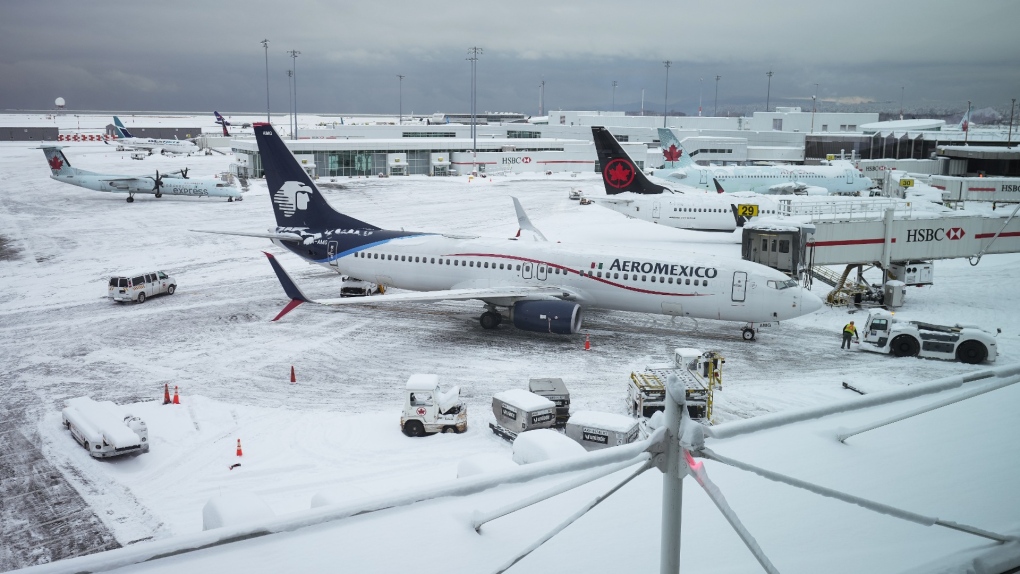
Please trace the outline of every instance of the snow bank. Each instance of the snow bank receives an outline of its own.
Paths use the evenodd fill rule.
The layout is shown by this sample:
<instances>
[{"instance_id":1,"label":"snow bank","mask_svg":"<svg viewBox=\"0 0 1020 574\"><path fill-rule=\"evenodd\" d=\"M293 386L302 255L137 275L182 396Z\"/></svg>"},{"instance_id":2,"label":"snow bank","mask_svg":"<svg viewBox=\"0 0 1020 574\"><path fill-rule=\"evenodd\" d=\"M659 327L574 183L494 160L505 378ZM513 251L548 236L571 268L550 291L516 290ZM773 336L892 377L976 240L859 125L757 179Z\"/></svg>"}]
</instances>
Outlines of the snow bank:
<instances>
[{"instance_id":1,"label":"snow bank","mask_svg":"<svg viewBox=\"0 0 1020 574\"><path fill-rule=\"evenodd\" d=\"M209 530L229 526L235 526L249 522L261 521L275 517L273 512L265 502L255 494L243 491L221 494L209 500L203 508L203 530Z\"/></svg>"},{"instance_id":2,"label":"snow bank","mask_svg":"<svg viewBox=\"0 0 1020 574\"><path fill-rule=\"evenodd\" d=\"M559 432L548 429L537 429L519 434L513 443L513 462L522 465L583 455L587 452L582 446Z\"/></svg>"},{"instance_id":3,"label":"snow bank","mask_svg":"<svg viewBox=\"0 0 1020 574\"><path fill-rule=\"evenodd\" d=\"M490 453L482 453L467 457L460 461L457 468L457 478L464 478L480 474L495 473L509 469L515 468L519 465L512 460L508 459L505 455L501 455Z\"/></svg>"}]
</instances>

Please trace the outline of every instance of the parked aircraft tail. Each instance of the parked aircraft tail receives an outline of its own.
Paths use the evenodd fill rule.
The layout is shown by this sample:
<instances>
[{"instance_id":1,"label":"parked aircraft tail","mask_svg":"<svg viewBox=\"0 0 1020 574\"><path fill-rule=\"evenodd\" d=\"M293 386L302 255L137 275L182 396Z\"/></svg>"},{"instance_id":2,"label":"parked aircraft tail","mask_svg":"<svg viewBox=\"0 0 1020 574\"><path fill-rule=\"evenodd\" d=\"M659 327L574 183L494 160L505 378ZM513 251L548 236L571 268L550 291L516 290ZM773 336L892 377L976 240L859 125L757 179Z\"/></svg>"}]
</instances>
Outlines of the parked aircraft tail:
<instances>
[{"instance_id":1,"label":"parked aircraft tail","mask_svg":"<svg viewBox=\"0 0 1020 574\"><path fill-rule=\"evenodd\" d=\"M696 165L687 152L672 130L667 128L658 128L658 132L660 143L664 158L664 169L681 169L691 167Z\"/></svg>"},{"instance_id":2,"label":"parked aircraft tail","mask_svg":"<svg viewBox=\"0 0 1020 574\"><path fill-rule=\"evenodd\" d=\"M314 230L378 230L379 228L338 212L328 203L272 126L265 122L256 122L253 126L277 223L281 227L306 228Z\"/></svg>"},{"instance_id":3,"label":"parked aircraft tail","mask_svg":"<svg viewBox=\"0 0 1020 574\"><path fill-rule=\"evenodd\" d=\"M607 195L614 195L625 192L630 192L642 194L660 194L664 192L673 192L668 188L652 183L636 165L608 129L600 126L592 126L593 137Z\"/></svg>"},{"instance_id":4,"label":"parked aircraft tail","mask_svg":"<svg viewBox=\"0 0 1020 574\"><path fill-rule=\"evenodd\" d=\"M969 129L971 109L968 101L968 108L963 117L958 127L961 131L967 132Z\"/></svg>"},{"instance_id":5,"label":"parked aircraft tail","mask_svg":"<svg viewBox=\"0 0 1020 574\"><path fill-rule=\"evenodd\" d=\"M122 123L117 116L113 116L114 122L119 138L132 138L134 137L126 128Z\"/></svg>"},{"instance_id":6,"label":"parked aircraft tail","mask_svg":"<svg viewBox=\"0 0 1020 574\"><path fill-rule=\"evenodd\" d=\"M214 115L216 119L216 123L221 125L223 133L223 136L228 137L231 135L226 127L231 125L230 121L225 120L218 111L214 111Z\"/></svg>"},{"instance_id":7,"label":"parked aircraft tail","mask_svg":"<svg viewBox=\"0 0 1020 574\"><path fill-rule=\"evenodd\" d=\"M45 145L40 147L44 152L51 171L51 176L55 177L60 176L73 176L78 174L78 170L73 168L62 151L62 146L49 146Z\"/></svg>"}]
</instances>

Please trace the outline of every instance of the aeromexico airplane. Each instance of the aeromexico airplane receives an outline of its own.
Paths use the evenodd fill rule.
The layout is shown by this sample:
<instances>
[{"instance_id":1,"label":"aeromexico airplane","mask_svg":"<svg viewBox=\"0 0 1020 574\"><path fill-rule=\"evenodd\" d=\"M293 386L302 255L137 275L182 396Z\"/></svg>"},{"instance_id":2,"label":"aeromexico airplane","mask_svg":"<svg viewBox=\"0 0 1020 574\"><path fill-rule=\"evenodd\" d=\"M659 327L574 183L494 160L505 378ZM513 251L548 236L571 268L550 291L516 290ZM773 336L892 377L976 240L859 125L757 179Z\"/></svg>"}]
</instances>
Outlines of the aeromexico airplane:
<instances>
[{"instance_id":1,"label":"aeromexico airplane","mask_svg":"<svg viewBox=\"0 0 1020 574\"><path fill-rule=\"evenodd\" d=\"M180 171L181 177L176 177L166 174L161 175L157 171L155 176L133 176L102 174L74 168L63 153L61 146L44 145L40 147L44 152L51 171L51 178L61 182L97 191L129 194L126 200L129 204L134 201L134 194L154 194L157 199L166 194L178 196L205 197L226 197L228 201L243 200L242 192L233 183L216 178L206 179L187 179L185 170Z\"/></svg>"},{"instance_id":2,"label":"aeromexico airplane","mask_svg":"<svg viewBox=\"0 0 1020 574\"><path fill-rule=\"evenodd\" d=\"M592 132L607 197L587 197L593 202L632 218L692 231L732 232L753 217L774 214L778 205L774 199L758 194L718 194L687 186L672 188L653 183L648 179L605 126L592 126Z\"/></svg>"},{"instance_id":3,"label":"aeromexico airplane","mask_svg":"<svg viewBox=\"0 0 1020 574\"><path fill-rule=\"evenodd\" d=\"M687 185L720 192L751 191L764 194L783 194L824 195L863 191L873 186L872 180L850 166L732 166L722 167L697 165L671 129L659 127L658 131L665 161L664 169L658 171L657 175L676 179Z\"/></svg>"},{"instance_id":4,"label":"aeromexico airplane","mask_svg":"<svg viewBox=\"0 0 1020 574\"><path fill-rule=\"evenodd\" d=\"M124 126L117 116L113 116L114 122L118 135L117 146L131 149L145 149L152 153L156 150L180 154L190 154L199 152L199 147L192 142L185 140L169 139L139 138L132 135ZM111 144L107 140L106 144Z\"/></svg>"},{"instance_id":5,"label":"aeromexico airplane","mask_svg":"<svg viewBox=\"0 0 1020 574\"><path fill-rule=\"evenodd\" d=\"M330 206L269 123L255 123L254 129L278 226L267 233L221 233L265 237L306 260L359 279L414 292L355 298L313 300L302 294L272 255L267 254L291 301L274 321L302 302L336 305L391 302L395 304L449 300L480 300L486 307L479 320L484 329L495 329L506 315L515 327L530 331L568 334L580 331L584 307L746 322L744 337L753 340L755 324L784 320L819 310L821 300L778 271L750 262L685 252L576 247L545 241L515 199L521 229L532 232L536 240L494 239L383 229L341 213Z\"/></svg>"}]
</instances>

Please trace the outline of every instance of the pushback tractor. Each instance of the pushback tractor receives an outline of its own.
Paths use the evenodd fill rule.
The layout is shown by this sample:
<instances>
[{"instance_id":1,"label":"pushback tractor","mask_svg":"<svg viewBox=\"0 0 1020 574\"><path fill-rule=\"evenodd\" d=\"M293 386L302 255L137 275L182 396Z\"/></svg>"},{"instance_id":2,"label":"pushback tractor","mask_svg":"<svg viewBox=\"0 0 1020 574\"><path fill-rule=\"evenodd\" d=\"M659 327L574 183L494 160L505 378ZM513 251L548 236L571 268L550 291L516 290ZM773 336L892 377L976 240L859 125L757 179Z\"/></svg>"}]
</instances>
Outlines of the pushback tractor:
<instances>
[{"instance_id":1,"label":"pushback tractor","mask_svg":"<svg viewBox=\"0 0 1020 574\"><path fill-rule=\"evenodd\" d=\"M917 321L907 321L896 319L890 311L872 311L869 315L864 328L864 336L860 348L867 351L889 354L898 357L917 357L953 360L974 364L996 360L997 348L995 335L976 326L955 324L951 326L939 325Z\"/></svg>"}]
</instances>

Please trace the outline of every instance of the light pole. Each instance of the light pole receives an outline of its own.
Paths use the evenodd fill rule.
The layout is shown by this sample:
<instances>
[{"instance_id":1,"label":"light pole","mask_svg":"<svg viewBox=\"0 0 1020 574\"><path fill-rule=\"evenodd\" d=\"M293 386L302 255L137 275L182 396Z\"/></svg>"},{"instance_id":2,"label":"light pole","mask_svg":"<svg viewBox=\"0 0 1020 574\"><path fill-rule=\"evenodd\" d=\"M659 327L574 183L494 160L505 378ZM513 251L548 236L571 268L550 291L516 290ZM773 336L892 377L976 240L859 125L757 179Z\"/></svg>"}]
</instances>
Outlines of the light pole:
<instances>
[{"instance_id":1,"label":"light pole","mask_svg":"<svg viewBox=\"0 0 1020 574\"><path fill-rule=\"evenodd\" d=\"M1011 98L1011 112L1009 130L1008 138L1007 143L1007 147L1011 147L1011 136L1013 124L1014 112L1016 98Z\"/></svg>"},{"instance_id":2,"label":"light pole","mask_svg":"<svg viewBox=\"0 0 1020 574\"><path fill-rule=\"evenodd\" d=\"M664 123L663 127L666 128L667 127L666 122L668 106L668 73L672 63L669 59L665 61L663 61L666 71L665 94L664 111Z\"/></svg>"},{"instance_id":3,"label":"light pole","mask_svg":"<svg viewBox=\"0 0 1020 574\"><path fill-rule=\"evenodd\" d=\"M901 103L899 117L902 121L904 117L903 113L904 91L905 86L901 86Z\"/></svg>"},{"instance_id":4,"label":"light pole","mask_svg":"<svg viewBox=\"0 0 1020 574\"><path fill-rule=\"evenodd\" d=\"M289 111L288 115L289 131L293 134L294 129L293 122L293 116L290 110L293 110L293 71L287 69L288 83Z\"/></svg>"},{"instance_id":5,"label":"light pole","mask_svg":"<svg viewBox=\"0 0 1020 574\"><path fill-rule=\"evenodd\" d=\"M966 114L964 118L963 124L963 128L965 133L965 145L969 144L969 135L971 103L972 101L968 100L968 105Z\"/></svg>"},{"instance_id":6,"label":"light pole","mask_svg":"<svg viewBox=\"0 0 1020 574\"><path fill-rule=\"evenodd\" d=\"M702 107L703 85L703 78L699 78L699 101L698 116L701 117L702 115Z\"/></svg>"},{"instance_id":7,"label":"light pole","mask_svg":"<svg viewBox=\"0 0 1020 574\"><path fill-rule=\"evenodd\" d=\"M471 103L472 125L471 129L473 144L472 148L473 156L473 170L478 166L474 162L477 151L476 107L476 65L478 60L478 56L483 53L483 49L478 47L471 47L468 52L472 56L467 58L471 63Z\"/></svg>"},{"instance_id":8,"label":"light pole","mask_svg":"<svg viewBox=\"0 0 1020 574\"><path fill-rule=\"evenodd\" d=\"M269 83L268 60L268 41L269 40L265 39L260 42L263 46L265 50L266 74L267 101L267 123L270 123L271 119L270 118L269 95Z\"/></svg>"},{"instance_id":9,"label":"light pole","mask_svg":"<svg viewBox=\"0 0 1020 574\"><path fill-rule=\"evenodd\" d=\"M398 125L402 125L402 81L405 75L398 75L399 89L399 108Z\"/></svg>"},{"instance_id":10,"label":"light pole","mask_svg":"<svg viewBox=\"0 0 1020 574\"><path fill-rule=\"evenodd\" d=\"M812 110L811 129L811 133L813 133L814 120L816 109L816 101L818 88L819 84L815 83L815 92L812 98Z\"/></svg>"},{"instance_id":11,"label":"light pole","mask_svg":"<svg viewBox=\"0 0 1020 574\"><path fill-rule=\"evenodd\" d=\"M292 50L288 52L292 58L293 80L293 106L294 128L292 135L292 139L297 140L298 119L297 112L297 95L296 64L296 57L302 53L296 50Z\"/></svg>"},{"instance_id":12,"label":"light pole","mask_svg":"<svg viewBox=\"0 0 1020 574\"><path fill-rule=\"evenodd\" d=\"M773 76L773 72L771 70L766 74L768 77L767 100L766 111L767 112L769 111L770 93L770 89L771 77Z\"/></svg>"},{"instance_id":13,"label":"light pole","mask_svg":"<svg viewBox=\"0 0 1020 574\"><path fill-rule=\"evenodd\" d=\"M611 111L615 111L615 92L617 85L618 87L618 83L615 79L612 83L613 92L612 99L612 104Z\"/></svg>"},{"instance_id":14,"label":"light pole","mask_svg":"<svg viewBox=\"0 0 1020 574\"><path fill-rule=\"evenodd\" d=\"M715 79L716 81L715 91L715 95L714 114L713 112L714 117L718 117L717 111L718 95L718 83L721 78L721 75L716 75Z\"/></svg>"},{"instance_id":15,"label":"light pole","mask_svg":"<svg viewBox=\"0 0 1020 574\"><path fill-rule=\"evenodd\" d=\"M539 113L540 117L544 115L544 91L545 83L544 79L540 82Z\"/></svg>"}]
</instances>

